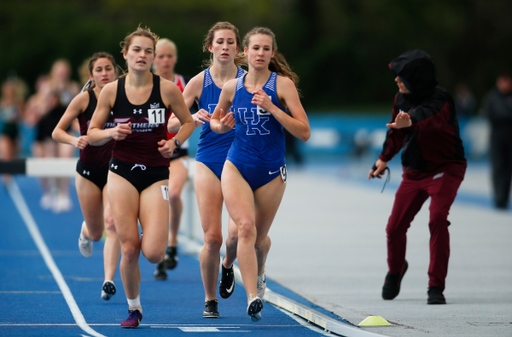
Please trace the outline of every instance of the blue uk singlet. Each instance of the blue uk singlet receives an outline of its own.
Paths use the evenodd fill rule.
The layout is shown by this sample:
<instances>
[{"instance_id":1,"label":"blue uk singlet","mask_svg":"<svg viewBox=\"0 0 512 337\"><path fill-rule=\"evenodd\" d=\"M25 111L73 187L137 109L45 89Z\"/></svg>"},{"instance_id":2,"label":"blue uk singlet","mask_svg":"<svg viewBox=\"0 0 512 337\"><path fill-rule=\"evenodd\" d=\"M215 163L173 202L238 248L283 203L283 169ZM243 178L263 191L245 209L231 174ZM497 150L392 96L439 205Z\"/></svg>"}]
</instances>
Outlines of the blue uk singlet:
<instances>
[{"instance_id":1,"label":"blue uk singlet","mask_svg":"<svg viewBox=\"0 0 512 337\"><path fill-rule=\"evenodd\" d=\"M218 134L212 131L209 123L204 123L201 130L196 157L196 161L207 163L214 163L222 165L225 161L228 151L234 138L235 131L232 130L224 134ZM212 114L217 106L222 88L221 90L213 81L210 72L209 68L204 71L204 82L202 92L198 104L199 109L203 109ZM244 70L242 68L238 67L236 78L240 78L244 74Z\"/></svg>"},{"instance_id":2,"label":"blue uk singlet","mask_svg":"<svg viewBox=\"0 0 512 337\"><path fill-rule=\"evenodd\" d=\"M248 92L244 85L245 73L237 82L236 91L233 100L233 107L236 124L235 125L235 138L228 153L227 160L246 163L256 166L267 167L279 167L285 165L285 138L283 127L272 114L264 110L251 102L254 95ZM272 72L263 89L271 99L272 103L285 112L285 110L279 102L276 91L276 87L277 73Z\"/></svg>"}]
</instances>

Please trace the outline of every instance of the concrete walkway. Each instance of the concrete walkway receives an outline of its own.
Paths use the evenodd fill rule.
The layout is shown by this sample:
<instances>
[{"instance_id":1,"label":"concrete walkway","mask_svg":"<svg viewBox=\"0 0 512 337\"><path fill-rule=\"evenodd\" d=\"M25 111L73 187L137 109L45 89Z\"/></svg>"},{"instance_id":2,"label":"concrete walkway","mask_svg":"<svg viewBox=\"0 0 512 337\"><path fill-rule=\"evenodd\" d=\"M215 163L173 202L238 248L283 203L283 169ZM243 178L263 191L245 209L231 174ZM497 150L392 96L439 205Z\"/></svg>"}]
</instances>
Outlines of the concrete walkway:
<instances>
[{"instance_id":1,"label":"concrete walkway","mask_svg":"<svg viewBox=\"0 0 512 337\"><path fill-rule=\"evenodd\" d=\"M427 305L427 272L429 260L428 199L414 220L408 233L407 259L409 266L398 297L390 302L381 298L382 285L387 272L385 228L394 199L394 195L401 180L401 170L398 157L395 163L391 162L391 180L381 194L384 179L367 181L370 162L307 165L302 169L289 165L288 185L280 208L270 232L272 247L266 263L267 277L332 313L357 326L368 316L382 316L391 326L366 326L361 329L377 334L394 337L431 336L441 337L512 336L512 211L497 211L492 208L489 183L489 167L484 163L470 164L450 214L451 256L445 293L448 305ZM194 235L200 239L202 235L197 208L192 207L185 210L192 219Z\"/></svg>"},{"instance_id":2,"label":"concrete walkway","mask_svg":"<svg viewBox=\"0 0 512 337\"><path fill-rule=\"evenodd\" d=\"M483 165L470 166L450 215L451 257L445 293L448 305L427 305L427 272L429 259L428 200L412 224L408 234L407 259L410 267L403 281L400 295L393 301L382 301L381 290L387 268L386 260L385 229L400 178L399 167L392 168L392 180L381 195L383 180L365 181L370 165L331 166L327 167L318 165L299 170L290 167L287 190L271 231L272 247L267 262L267 276L312 302L356 325L369 316L381 316L390 322L392 326L366 327L362 329L387 336L512 336L512 212L497 211L490 207L488 169Z\"/></svg>"}]
</instances>

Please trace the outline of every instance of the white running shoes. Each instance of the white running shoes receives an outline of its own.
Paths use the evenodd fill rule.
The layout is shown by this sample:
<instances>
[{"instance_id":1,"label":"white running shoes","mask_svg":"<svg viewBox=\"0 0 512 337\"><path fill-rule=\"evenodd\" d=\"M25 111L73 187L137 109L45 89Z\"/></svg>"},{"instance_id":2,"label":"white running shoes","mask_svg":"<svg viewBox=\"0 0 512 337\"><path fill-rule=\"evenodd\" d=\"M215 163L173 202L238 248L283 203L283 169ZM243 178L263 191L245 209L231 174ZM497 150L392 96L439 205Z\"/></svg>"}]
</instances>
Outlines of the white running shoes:
<instances>
[{"instance_id":1,"label":"white running shoes","mask_svg":"<svg viewBox=\"0 0 512 337\"><path fill-rule=\"evenodd\" d=\"M257 296L261 299L262 299L265 293L266 287L266 273L264 270L262 274L258 276L257 283Z\"/></svg>"},{"instance_id":2,"label":"white running shoes","mask_svg":"<svg viewBox=\"0 0 512 337\"><path fill-rule=\"evenodd\" d=\"M86 238L81 232L79 238L78 243L79 249L81 253L84 257L89 257L92 255L93 247L93 242L90 238ZM85 220L82 225L82 227L85 226Z\"/></svg>"},{"instance_id":3,"label":"white running shoes","mask_svg":"<svg viewBox=\"0 0 512 337\"><path fill-rule=\"evenodd\" d=\"M113 282L109 280L105 280L103 284L101 294L101 298L105 300L109 300L116 292L116 288Z\"/></svg>"},{"instance_id":4,"label":"white running shoes","mask_svg":"<svg viewBox=\"0 0 512 337\"><path fill-rule=\"evenodd\" d=\"M247 313L251 318L252 322L257 322L261 320L262 316L261 317L261 312L263 308L263 304L262 300L258 297L256 297L250 301L248 306L247 309ZM251 296L252 298L252 293Z\"/></svg>"}]
</instances>

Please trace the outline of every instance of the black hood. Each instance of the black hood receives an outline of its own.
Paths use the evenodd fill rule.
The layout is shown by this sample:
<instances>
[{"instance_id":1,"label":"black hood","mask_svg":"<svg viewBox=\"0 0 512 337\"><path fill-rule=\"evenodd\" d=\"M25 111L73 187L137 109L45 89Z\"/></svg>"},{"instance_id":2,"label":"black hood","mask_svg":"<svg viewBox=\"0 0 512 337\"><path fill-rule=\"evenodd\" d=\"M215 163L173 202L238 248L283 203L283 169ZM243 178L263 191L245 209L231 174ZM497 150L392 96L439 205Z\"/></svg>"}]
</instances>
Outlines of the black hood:
<instances>
[{"instance_id":1,"label":"black hood","mask_svg":"<svg viewBox=\"0 0 512 337\"><path fill-rule=\"evenodd\" d=\"M430 57L427 53L421 50L412 50L404 53L390 63L389 67L394 74L400 78L406 87L412 94L413 96L420 97L427 95L433 92L438 83L436 76L435 66Z\"/></svg>"}]
</instances>

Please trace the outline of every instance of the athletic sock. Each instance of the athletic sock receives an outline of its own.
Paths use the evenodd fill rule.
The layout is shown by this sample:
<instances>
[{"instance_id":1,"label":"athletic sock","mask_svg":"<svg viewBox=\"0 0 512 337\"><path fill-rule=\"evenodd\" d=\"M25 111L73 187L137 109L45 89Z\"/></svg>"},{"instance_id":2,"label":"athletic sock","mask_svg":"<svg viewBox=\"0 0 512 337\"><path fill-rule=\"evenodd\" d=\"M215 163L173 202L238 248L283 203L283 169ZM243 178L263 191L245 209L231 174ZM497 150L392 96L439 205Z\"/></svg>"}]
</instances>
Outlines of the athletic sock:
<instances>
[{"instance_id":1,"label":"athletic sock","mask_svg":"<svg viewBox=\"0 0 512 337\"><path fill-rule=\"evenodd\" d=\"M127 301L130 308L134 308L129 310L133 310L138 309L142 314L142 311L140 301L140 295L136 297L138 298L132 299L128 299L127 297Z\"/></svg>"}]
</instances>

